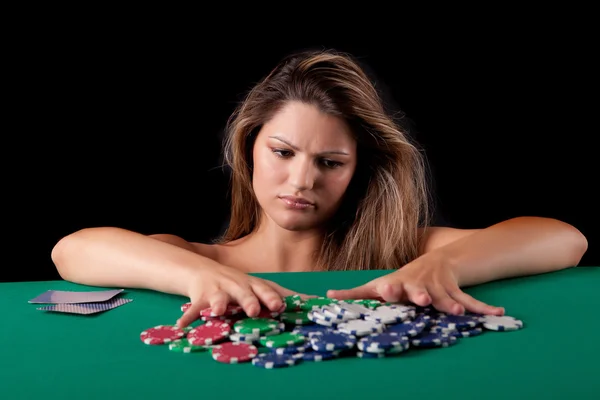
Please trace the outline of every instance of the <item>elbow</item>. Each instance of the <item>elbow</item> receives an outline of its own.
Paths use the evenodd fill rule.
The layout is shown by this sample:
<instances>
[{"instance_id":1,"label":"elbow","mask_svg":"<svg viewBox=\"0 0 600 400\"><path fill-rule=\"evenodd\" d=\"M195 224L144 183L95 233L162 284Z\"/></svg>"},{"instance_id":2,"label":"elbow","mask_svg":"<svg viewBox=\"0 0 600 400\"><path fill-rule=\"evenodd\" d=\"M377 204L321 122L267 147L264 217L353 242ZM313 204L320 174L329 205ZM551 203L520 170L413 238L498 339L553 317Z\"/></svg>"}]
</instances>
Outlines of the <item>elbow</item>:
<instances>
[{"instance_id":1,"label":"elbow","mask_svg":"<svg viewBox=\"0 0 600 400\"><path fill-rule=\"evenodd\" d=\"M586 236L576 228L572 227L571 230L568 241L569 243L567 252L570 256L570 266L577 266L580 264L581 260L588 249L588 242Z\"/></svg>"},{"instance_id":2,"label":"elbow","mask_svg":"<svg viewBox=\"0 0 600 400\"><path fill-rule=\"evenodd\" d=\"M95 231L108 228L85 228L68 235L60 239L53 247L51 251L51 259L55 266L60 277L67 281L78 282L78 273L81 269L81 262L83 254L86 250L86 244L90 241L86 239L93 236Z\"/></svg>"},{"instance_id":3,"label":"elbow","mask_svg":"<svg viewBox=\"0 0 600 400\"><path fill-rule=\"evenodd\" d=\"M51 259L55 266L60 277L65 280L69 281L73 281L71 264L70 260L74 257L73 253L77 247L77 245L73 243L78 241L78 237L79 231L61 238L53 247L51 253Z\"/></svg>"},{"instance_id":4,"label":"elbow","mask_svg":"<svg viewBox=\"0 0 600 400\"><path fill-rule=\"evenodd\" d=\"M559 224L559 234L555 236L557 237L556 248L561 248L561 265L565 268L578 266L588 249L588 242L586 236L577 228L567 223L555 220L554 222Z\"/></svg>"}]
</instances>

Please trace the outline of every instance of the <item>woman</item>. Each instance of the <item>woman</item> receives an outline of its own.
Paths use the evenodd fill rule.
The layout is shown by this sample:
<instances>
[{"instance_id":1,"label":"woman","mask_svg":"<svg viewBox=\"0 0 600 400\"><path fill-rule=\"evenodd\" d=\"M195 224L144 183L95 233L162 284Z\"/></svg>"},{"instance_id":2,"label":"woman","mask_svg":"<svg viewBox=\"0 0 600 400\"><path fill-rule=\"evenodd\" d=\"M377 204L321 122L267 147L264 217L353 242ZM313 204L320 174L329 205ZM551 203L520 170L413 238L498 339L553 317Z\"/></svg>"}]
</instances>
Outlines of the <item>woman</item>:
<instances>
[{"instance_id":1,"label":"woman","mask_svg":"<svg viewBox=\"0 0 600 400\"><path fill-rule=\"evenodd\" d=\"M573 226L554 219L530 217L514 218L483 229L467 230L431 226L428 186L423 157L400 126L388 115L372 82L351 56L332 51L315 51L289 56L251 90L228 122L224 156L232 171L231 192L232 203L230 224L224 235L212 244L191 243L175 235L160 234L147 236L118 228L85 228L58 241L51 256L61 276L66 280L89 285L143 288L188 296L194 304L177 323L183 327L196 320L199 310L210 306L220 316L231 301L240 304L248 315L255 316L263 305L273 310L280 308L282 297L295 293L268 280L251 277L247 273L361 269L387 269L393 272L353 289L328 291L329 298L380 298L387 301L409 301L422 306L431 304L443 312L458 314L468 311L502 316L504 309L485 304L466 294L459 288L499 279L547 272L577 265L588 247L585 237Z\"/></svg>"}]
</instances>

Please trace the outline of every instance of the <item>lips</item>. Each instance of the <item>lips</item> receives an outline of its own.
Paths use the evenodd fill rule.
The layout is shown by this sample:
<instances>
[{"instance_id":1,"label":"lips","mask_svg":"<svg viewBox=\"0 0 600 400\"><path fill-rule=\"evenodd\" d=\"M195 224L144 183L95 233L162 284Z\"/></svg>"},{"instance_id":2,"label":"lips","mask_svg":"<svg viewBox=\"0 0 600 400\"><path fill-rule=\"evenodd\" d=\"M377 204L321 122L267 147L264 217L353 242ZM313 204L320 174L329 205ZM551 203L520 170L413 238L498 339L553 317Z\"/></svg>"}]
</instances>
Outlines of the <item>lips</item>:
<instances>
[{"instance_id":1,"label":"lips","mask_svg":"<svg viewBox=\"0 0 600 400\"><path fill-rule=\"evenodd\" d=\"M304 198L292 196L280 196L281 199L286 200L293 203L305 205L315 205L312 202Z\"/></svg>"}]
</instances>

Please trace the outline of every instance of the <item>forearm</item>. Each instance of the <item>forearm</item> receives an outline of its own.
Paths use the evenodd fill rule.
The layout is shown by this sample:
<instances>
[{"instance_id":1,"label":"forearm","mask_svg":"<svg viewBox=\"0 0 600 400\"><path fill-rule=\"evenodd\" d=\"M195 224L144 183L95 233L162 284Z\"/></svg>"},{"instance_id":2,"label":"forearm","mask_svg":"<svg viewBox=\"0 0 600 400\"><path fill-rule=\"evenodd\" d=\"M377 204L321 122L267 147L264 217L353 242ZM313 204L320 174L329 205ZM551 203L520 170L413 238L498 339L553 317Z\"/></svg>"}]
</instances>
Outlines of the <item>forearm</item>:
<instances>
[{"instance_id":1,"label":"forearm","mask_svg":"<svg viewBox=\"0 0 600 400\"><path fill-rule=\"evenodd\" d=\"M436 255L448 260L457 273L460 286L468 286L495 280L519 276L538 274L576 266L587 249L587 240L577 229L570 225L554 219L530 217L522 217L508 220L479 231L435 250Z\"/></svg>"},{"instance_id":2,"label":"forearm","mask_svg":"<svg viewBox=\"0 0 600 400\"><path fill-rule=\"evenodd\" d=\"M141 234L118 228L91 228L76 232L60 240L52 250L52 258L62 278L77 283L95 286L132 288L141 288L182 295L187 295L189 279L203 266L214 265L214 261L186 249Z\"/></svg>"}]
</instances>

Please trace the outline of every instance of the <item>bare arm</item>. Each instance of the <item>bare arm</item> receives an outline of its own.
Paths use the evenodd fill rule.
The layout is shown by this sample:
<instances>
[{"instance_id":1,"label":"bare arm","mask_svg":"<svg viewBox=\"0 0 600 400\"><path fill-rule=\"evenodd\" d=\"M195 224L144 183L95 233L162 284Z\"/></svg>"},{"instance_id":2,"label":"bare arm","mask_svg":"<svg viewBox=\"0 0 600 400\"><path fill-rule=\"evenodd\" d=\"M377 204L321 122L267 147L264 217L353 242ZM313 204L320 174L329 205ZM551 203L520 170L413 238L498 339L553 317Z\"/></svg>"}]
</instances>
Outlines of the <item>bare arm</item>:
<instances>
[{"instance_id":1,"label":"bare arm","mask_svg":"<svg viewBox=\"0 0 600 400\"><path fill-rule=\"evenodd\" d=\"M440 246L423 245L430 250L425 255L439 256L446 260L456 269L460 286L468 286L490 281L519 276L538 274L557 270L578 265L587 248L587 240L581 232L569 224L551 218L529 217L520 217L504 221L484 229L471 231L449 230L444 233L438 233L437 240ZM436 236L431 234L431 241Z\"/></svg>"},{"instance_id":2,"label":"bare arm","mask_svg":"<svg viewBox=\"0 0 600 400\"><path fill-rule=\"evenodd\" d=\"M182 239L172 235L160 235L156 238L118 228L105 227L83 229L61 239L53 248L51 257L63 279L77 283L95 286L137 288L141 288L188 296L189 282L201 266L221 266L216 262L197 253L194 246Z\"/></svg>"}]
</instances>

